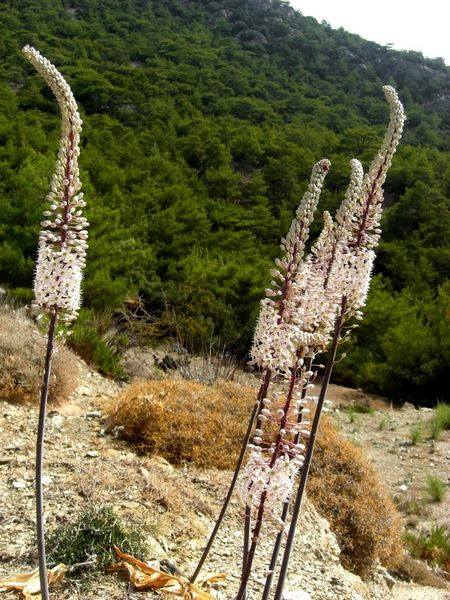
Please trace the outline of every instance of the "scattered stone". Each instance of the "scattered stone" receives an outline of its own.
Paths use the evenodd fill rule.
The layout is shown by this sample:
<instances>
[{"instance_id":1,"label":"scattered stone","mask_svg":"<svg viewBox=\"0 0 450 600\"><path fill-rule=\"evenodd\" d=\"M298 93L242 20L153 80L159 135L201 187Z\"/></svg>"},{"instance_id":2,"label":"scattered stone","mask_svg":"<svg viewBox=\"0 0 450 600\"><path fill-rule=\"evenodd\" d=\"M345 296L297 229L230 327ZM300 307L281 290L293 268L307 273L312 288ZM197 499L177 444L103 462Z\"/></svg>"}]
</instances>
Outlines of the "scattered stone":
<instances>
[{"instance_id":1,"label":"scattered stone","mask_svg":"<svg viewBox=\"0 0 450 600\"><path fill-rule=\"evenodd\" d=\"M5 465L9 464L14 461L13 457L4 456L0 456L0 465Z\"/></svg>"},{"instance_id":2,"label":"scattered stone","mask_svg":"<svg viewBox=\"0 0 450 600\"><path fill-rule=\"evenodd\" d=\"M312 599L311 595L307 592L302 590L298 590L294 591L287 591L283 593L282 598L284 600L312 600Z\"/></svg>"},{"instance_id":3,"label":"scattered stone","mask_svg":"<svg viewBox=\"0 0 450 600\"><path fill-rule=\"evenodd\" d=\"M144 466L140 466L138 470L138 473L143 476L143 477L148 478L150 474L148 470Z\"/></svg>"},{"instance_id":4,"label":"scattered stone","mask_svg":"<svg viewBox=\"0 0 450 600\"><path fill-rule=\"evenodd\" d=\"M90 411L85 414L85 417L88 419L99 419L103 416L102 415L101 411Z\"/></svg>"},{"instance_id":5,"label":"scattered stone","mask_svg":"<svg viewBox=\"0 0 450 600\"><path fill-rule=\"evenodd\" d=\"M20 480L13 480L11 483L12 487L16 489L26 489L28 486L29 485L25 482Z\"/></svg>"},{"instance_id":6,"label":"scattered stone","mask_svg":"<svg viewBox=\"0 0 450 600\"><path fill-rule=\"evenodd\" d=\"M408 490L408 486L405 484L403 484L399 486L399 490L402 492L407 492Z\"/></svg>"},{"instance_id":7,"label":"scattered stone","mask_svg":"<svg viewBox=\"0 0 450 600\"><path fill-rule=\"evenodd\" d=\"M165 459L162 457L158 456L154 458L154 460L156 463L170 471L174 471L174 467Z\"/></svg>"},{"instance_id":8,"label":"scattered stone","mask_svg":"<svg viewBox=\"0 0 450 600\"><path fill-rule=\"evenodd\" d=\"M392 589L392 588L396 582L396 581L384 567L379 567L379 571L385 581L390 589Z\"/></svg>"},{"instance_id":9,"label":"scattered stone","mask_svg":"<svg viewBox=\"0 0 450 600\"><path fill-rule=\"evenodd\" d=\"M99 456L98 452L94 450L87 451L85 456L91 458L95 458Z\"/></svg>"},{"instance_id":10,"label":"scattered stone","mask_svg":"<svg viewBox=\"0 0 450 600\"><path fill-rule=\"evenodd\" d=\"M84 396L90 396L92 393L92 388L88 386L81 386L77 391L78 394Z\"/></svg>"}]
</instances>

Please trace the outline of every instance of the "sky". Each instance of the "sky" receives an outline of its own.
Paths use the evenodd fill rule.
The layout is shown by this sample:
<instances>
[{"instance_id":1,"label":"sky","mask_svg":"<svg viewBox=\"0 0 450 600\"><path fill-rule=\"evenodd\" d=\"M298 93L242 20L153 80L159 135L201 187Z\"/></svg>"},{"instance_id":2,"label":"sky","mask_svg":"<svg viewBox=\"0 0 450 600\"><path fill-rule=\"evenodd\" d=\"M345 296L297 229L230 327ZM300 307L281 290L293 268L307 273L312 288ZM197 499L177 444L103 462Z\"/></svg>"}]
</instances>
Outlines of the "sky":
<instances>
[{"instance_id":1,"label":"sky","mask_svg":"<svg viewBox=\"0 0 450 600\"><path fill-rule=\"evenodd\" d=\"M450 2L443 0L375 0L290 0L291 5L302 12L306 16L314 16L319 22L325 20L334 28L341 27L366 39L383 45L391 43L396 50L413 50L420 51L428 58L442 57L450 66Z\"/></svg>"}]
</instances>

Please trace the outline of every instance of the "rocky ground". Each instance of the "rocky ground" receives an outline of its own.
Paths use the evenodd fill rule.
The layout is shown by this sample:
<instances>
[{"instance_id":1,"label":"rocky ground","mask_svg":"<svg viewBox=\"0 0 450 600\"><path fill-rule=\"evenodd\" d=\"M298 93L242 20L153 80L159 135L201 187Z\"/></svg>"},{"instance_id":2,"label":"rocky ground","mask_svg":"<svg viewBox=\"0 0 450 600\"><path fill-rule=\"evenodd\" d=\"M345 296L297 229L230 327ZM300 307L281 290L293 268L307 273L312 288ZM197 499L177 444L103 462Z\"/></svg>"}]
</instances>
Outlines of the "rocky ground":
<instances>
[{"instance_id":1,"label":"rocky ground","mask_svg":"<svg viewBox=\"0 0 450 600\"><path fill-rule=\"evenodd\" d=\"M112 505L126 523L142 531L153 548L153 559L167 558L187 575L193 570L227 487L230 473L191 468L175 469L162 459L138 456L122 442L104 433L103 412L118 390L118 386L81 365L83 383L68 403L49 412L46 448L46 502L48 530L69 521L88 504ZM429 600L450 598L447 591L394 580L380 567L368 582L348 572L339 563L339 547L327 521L321 518L310 504L305 505L287 589L297 593L286 598L302 600ZM34 441L37 412L35 408L13 405L0 400L0 577L28 569L36 564L34 549L34 505L33 482ZM423 494L424 478L428 471L445 475L449 457L448 436L433 445L429 441L412 448L407 444L410 425L419 418L428 419L429 413L408 408L392 412L385 405L378 405L378 413L359 415L353 424L344 408L352 400L347 389L333 387L330 395L339 411L333 413L342 431L364 447L396 495ZM228 582L213 592L219 600L232 598L238 580L241 537L241 508L236 500L225 522L222 535L214 549L207 567L208 572L227 572ZM78 581L65 584L52 594L62 600L135 599L154 596L150 593L134 593L125 582L113 574L106 574L94 582ZM260 598L261 577L251 584L249 600ZM432 508L431 518L443 519L446 505ZM267 563L265 546L259 558L260 573ZM390 425L380 430L378 424L387 415Z\"/></svg>"},{"instance_id":2,"label":"rocky ground","mask_svg":"<svg viewBox=\"0 0 450 600\"><path fill-rule=\"evenodd\" d=\"M441 438L437 441L430 439L429 431L433 410L428 408L416 409L412 404L404 404L401 409L392 407L381 398L338 386L332 386L328 397L334 402L332 414L334 420L344 435L360 446L375 465L384 482L390 487L392 494L400 509L407 513L421 513L407 515L410 526L423 531L428 531L433 523L450 525L450 494L446 494L442 502L431 502L427 488L427 478L431 475L440 477L448 486L450 482L450 432L443 432ZM349 407L354 406L367 406L372 412L362 414L349 412ZM416 443L412 444L411 431L418 427L421 432L421 439Z\"/></svg>"}]
</instances>

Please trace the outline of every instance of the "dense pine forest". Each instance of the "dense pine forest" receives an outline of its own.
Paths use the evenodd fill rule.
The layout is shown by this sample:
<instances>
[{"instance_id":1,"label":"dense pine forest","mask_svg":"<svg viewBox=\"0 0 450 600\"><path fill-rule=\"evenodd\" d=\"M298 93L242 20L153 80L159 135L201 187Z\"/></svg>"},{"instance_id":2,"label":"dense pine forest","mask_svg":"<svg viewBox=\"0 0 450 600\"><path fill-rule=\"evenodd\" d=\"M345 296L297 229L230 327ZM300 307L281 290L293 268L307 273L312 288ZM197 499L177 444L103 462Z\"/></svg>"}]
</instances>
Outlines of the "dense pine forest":
<instances>
[{"instance_id":1,"label":"dense pine forest","mask_svg":"<svg viewBox=\"0 0 450 600\"><path fill-rule=\"evenodd\" d=\"M382 138L388 114L380 86L394 84L406 106L408 119L405 137L385 185L386 206L382 242L364 322L347 349L348 359L339 364L335 380L382 393L391 398L429 403L449 397L445 380L450 370L450 221L448 140L450 121L450 73L442 59L428 59L416 52L397 52L294 12L287 2L274 0L15 0L0 3L0 284L19 302L29 302L40 218L59 139L59 119L56 106L45 85L19 55L21 46L31 43L57 65L71 84L84 120L80 173L88 204L90 247L84 291L86 304L72 337L101 346L102 331L120 308L140 297L147 314L153 315L155 334L164 335L174 318L182 335L197 344L213 335L242 357L248 349L261 296L270 278L270 266L308 180L311 165L324 156L333 161L320 208L335 210L349 177L349 158L359 157L367 167Z\"/></svg>"}]
</instances>

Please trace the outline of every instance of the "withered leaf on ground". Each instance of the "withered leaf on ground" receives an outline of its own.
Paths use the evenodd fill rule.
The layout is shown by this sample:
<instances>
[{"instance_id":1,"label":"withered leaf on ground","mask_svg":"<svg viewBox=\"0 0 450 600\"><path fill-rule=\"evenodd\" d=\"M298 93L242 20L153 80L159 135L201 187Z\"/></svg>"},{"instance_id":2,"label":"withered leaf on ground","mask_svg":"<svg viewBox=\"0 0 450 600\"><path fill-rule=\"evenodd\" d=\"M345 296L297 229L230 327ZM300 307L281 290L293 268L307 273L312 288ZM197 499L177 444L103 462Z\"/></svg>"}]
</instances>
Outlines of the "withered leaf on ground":
<instances>
[{"instance_id":1,"label":"withered leaf on ground","mask_svg":"<svg viewBox=\"0 0 450 600\"><path fill-rule=\"evenodd\" d=\"M112 570L125 572L136 590L142 591L157 590L167 597L178 597L188 600L214 600L214 597L208 592L180 577L160 571L148 565L144 562L122 552L119 548L115 547L117 558L121 561L111 567ZM226 578L226 574L216 574L201 581L201 586L222 581Z\"/></svg>"},{"instance_id":2,"label":"withered leaf on ground","mask_svg":"<svg viewBox=\"0 0 450 600\"><path fill-rule=\"evenodd\" d=\"M23 574L16 574L0 581L0 592L12 591L12 590L21 592L23 600L40 600L41 596L40 591L39 569L37 568L29 573ZM67 565L60 564L47 571L49 586L62 580L68 569Z\"/></svg>"}]
</instances>

